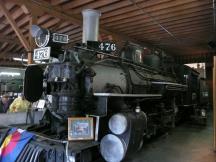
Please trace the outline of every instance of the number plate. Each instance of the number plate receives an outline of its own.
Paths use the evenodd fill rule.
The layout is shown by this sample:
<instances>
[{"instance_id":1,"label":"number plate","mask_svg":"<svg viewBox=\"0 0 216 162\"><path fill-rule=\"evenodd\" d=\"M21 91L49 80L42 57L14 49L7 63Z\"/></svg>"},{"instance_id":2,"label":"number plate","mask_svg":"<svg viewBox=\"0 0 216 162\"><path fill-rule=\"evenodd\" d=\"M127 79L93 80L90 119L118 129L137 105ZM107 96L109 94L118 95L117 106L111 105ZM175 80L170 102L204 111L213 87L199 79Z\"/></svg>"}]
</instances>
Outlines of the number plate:
<instances>
[{"instance_id":1,"label":"number plate","mask_svg":"<svg viewBox=\"0 0 216 162\"><path fill-rule=\"evenodd\" d=\"M43 47L45 48L40 48L34 49L34 53L33 58L34 61L47 60L50 58L50 52L51 48L49 47Z\"/></svg>"},{"instance_id":2,"label":"number plate","mask_svg":"<svg viewBox=\"0 0 216 162\"><path fill-rule=\"evenodd\" d=\"M53 42L64 43L68 43L68 39L69 41L68 36L68 35L63 34L53 33Z\"/></svg>"},{"instance_id":3,"label":"number plate","mask_svg":"<svg viewBox=\"0 0 216 162\"><path fill-rule=\"evenodd\" d=\"M111 42L102 42L99 44L99 48L101 51L108 52L112 52L116 51L116 44Z\"/></svg>"}]
</instances>

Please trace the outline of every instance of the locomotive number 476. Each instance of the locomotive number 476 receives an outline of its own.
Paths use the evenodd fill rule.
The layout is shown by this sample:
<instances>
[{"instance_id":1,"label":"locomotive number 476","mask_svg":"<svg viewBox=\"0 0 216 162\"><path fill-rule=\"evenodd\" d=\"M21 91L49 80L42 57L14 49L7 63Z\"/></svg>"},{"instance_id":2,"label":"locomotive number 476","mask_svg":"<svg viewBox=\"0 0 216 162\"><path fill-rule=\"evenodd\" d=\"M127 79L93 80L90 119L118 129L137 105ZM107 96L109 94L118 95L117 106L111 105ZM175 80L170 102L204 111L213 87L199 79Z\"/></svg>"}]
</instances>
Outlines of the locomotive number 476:
<instances>
[{"instance_id":1,"label":"locomotive number 476","mask_svg":"<svg viewBox=\"0 0 216 162\"><path fill-rule=\"evenodd\" d=\"M42 47L44 48L40 48L34 49L34 53L33 58L34 61L47 60L50 58L50 47Z\"/></svg>"},{"instance_id":2,"label":"locomotive number 476","mask_svg":"<svg viewBox=\"0 0 216 162\"><path fill-rule=\"evenodd\" d=\"M99 46L99 49L102 51L108 52L112 52L116 51L116 44L115 43L107 42L101 42Z\"/></svg>"}]
</instances>

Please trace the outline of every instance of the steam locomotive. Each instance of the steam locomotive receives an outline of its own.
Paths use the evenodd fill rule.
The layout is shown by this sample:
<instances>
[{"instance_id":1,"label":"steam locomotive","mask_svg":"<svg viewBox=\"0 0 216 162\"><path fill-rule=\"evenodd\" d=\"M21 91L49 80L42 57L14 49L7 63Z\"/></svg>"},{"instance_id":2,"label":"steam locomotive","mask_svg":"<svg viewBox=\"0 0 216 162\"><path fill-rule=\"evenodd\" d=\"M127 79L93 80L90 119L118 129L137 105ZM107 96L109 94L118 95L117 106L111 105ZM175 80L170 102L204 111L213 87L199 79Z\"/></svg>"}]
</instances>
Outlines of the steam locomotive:
<instances>
[{"instance_id":1,"label":"steam locomotive","mask_svg":"<svg viewBox=\"0 0 216 162\"><path fill-rule=\"evenodd\" d=\"M189 117L193 116L197 119L206 119L206 110L203 102L201 105L201 99L206 98L206 91L199 86L203 84L198 73L189 67L182 65L175 65L173 61L169 57L162 54L149 53L145 54L145 48L132 43L126 43L117 55L112 53L116 50L116 44L109 42L97 42L99 18L100 13L94 10L86 10L82 12L84 17L83 30L83 41L81 45L77 45L71 49L65 49L61 48L69 41L67 35L53 33L46 29L41 28L37 26L32 26L32 34L35 38L35 42L39 48L35 49L33 59L38 61L48 61L43 64L36 64L28 65L25 72L24 87L24 94L27 100L31 102L35 102L42 98L46 99L46 109L39 124L25 125L25 129L36 134L36 137L27 144L18 157L17 161L64 162L90 162L98 159L100 155L106 162L118 162L123 161L126 157L131 155L142 147L144 138L149 138L154 135L159 131L174 127L176 122L182 119L186 110ZM0 130L2 135L4 130Z\"/></svg>"}]
</instances>

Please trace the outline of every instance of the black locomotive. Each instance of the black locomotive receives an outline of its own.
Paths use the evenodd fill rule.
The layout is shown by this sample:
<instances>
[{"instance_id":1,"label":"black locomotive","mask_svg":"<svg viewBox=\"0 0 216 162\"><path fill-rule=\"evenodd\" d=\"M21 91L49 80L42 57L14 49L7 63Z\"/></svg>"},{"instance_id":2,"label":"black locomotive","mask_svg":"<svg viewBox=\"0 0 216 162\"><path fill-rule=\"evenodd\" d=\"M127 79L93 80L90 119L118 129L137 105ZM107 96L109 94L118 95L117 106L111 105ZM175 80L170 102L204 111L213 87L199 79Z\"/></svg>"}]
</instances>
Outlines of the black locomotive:
<instances>
[{"instance_id":1,"label":"black locomotive","mask_svg":"<svg viewBox=\"0 0 216 162\"><path fill-rule=\"evenodd\" d=\"M35 50L34 59L39 60L47 59L49 55L58 61L48 61L44 64L34 64L28 66L25 73L24 92L26 99L34 103L41 98L51 97L51 101L46 102L46 110L39 124L25 125L25 129L36 133L36 138L28 143L18 157L17 161L76 162L91 162L98 158L99 153L107 162L119 162L141 148L145 137L148 138L154 135L159 131L174 127L176 122L182 119L186 111L189 118L206 119L206 113L205 105L207 101L201 103L201 99L207 98L207 91L201 88L201 82L199 74L189 67L182 65L175 65L172 59L162 53L146 53L146 49L136 44L128 43L116 54L112 53L116 49L115 44L108 42L97 42L97 34L94 34L93 39L90 35L97 32L95 26L89 33L84 30L84 40L82 44L70 49L65 49L61 48L67 41L67 36L61 34L53 33L45 29L39 28L34 26L35 32L33 33L37 44L40 48ZM87 14L97 15L93 22L98 24L98 13L93 10L86 10ZM87 24L84 22L85 29Z\"/></svg>"}]
</instances>

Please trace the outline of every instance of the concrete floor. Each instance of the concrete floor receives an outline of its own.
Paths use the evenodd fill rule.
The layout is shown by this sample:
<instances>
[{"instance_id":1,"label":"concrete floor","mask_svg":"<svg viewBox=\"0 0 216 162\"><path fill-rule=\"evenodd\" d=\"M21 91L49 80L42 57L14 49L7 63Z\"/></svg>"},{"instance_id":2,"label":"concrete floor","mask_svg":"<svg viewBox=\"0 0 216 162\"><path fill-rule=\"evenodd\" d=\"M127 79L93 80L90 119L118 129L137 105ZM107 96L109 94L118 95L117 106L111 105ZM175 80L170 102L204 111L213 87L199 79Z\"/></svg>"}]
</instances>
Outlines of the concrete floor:
<instances>
[{"instance_id":1,"label":"concrete floor","mask_svg":"<svg viewBox=\"0 0 216 162\"><path fill-rule=\"evenodd\" d=\"M128 162L216 162L216 154L213 150L213 136L212 119L211 116L208 120L208 123L206 127L196 126L194 125L184 124L175 128L167 134L153 140L147 144L145 144L141 151L140 151L133 156L133 159L125 160Z\"/></svg>"}]
</instances>

